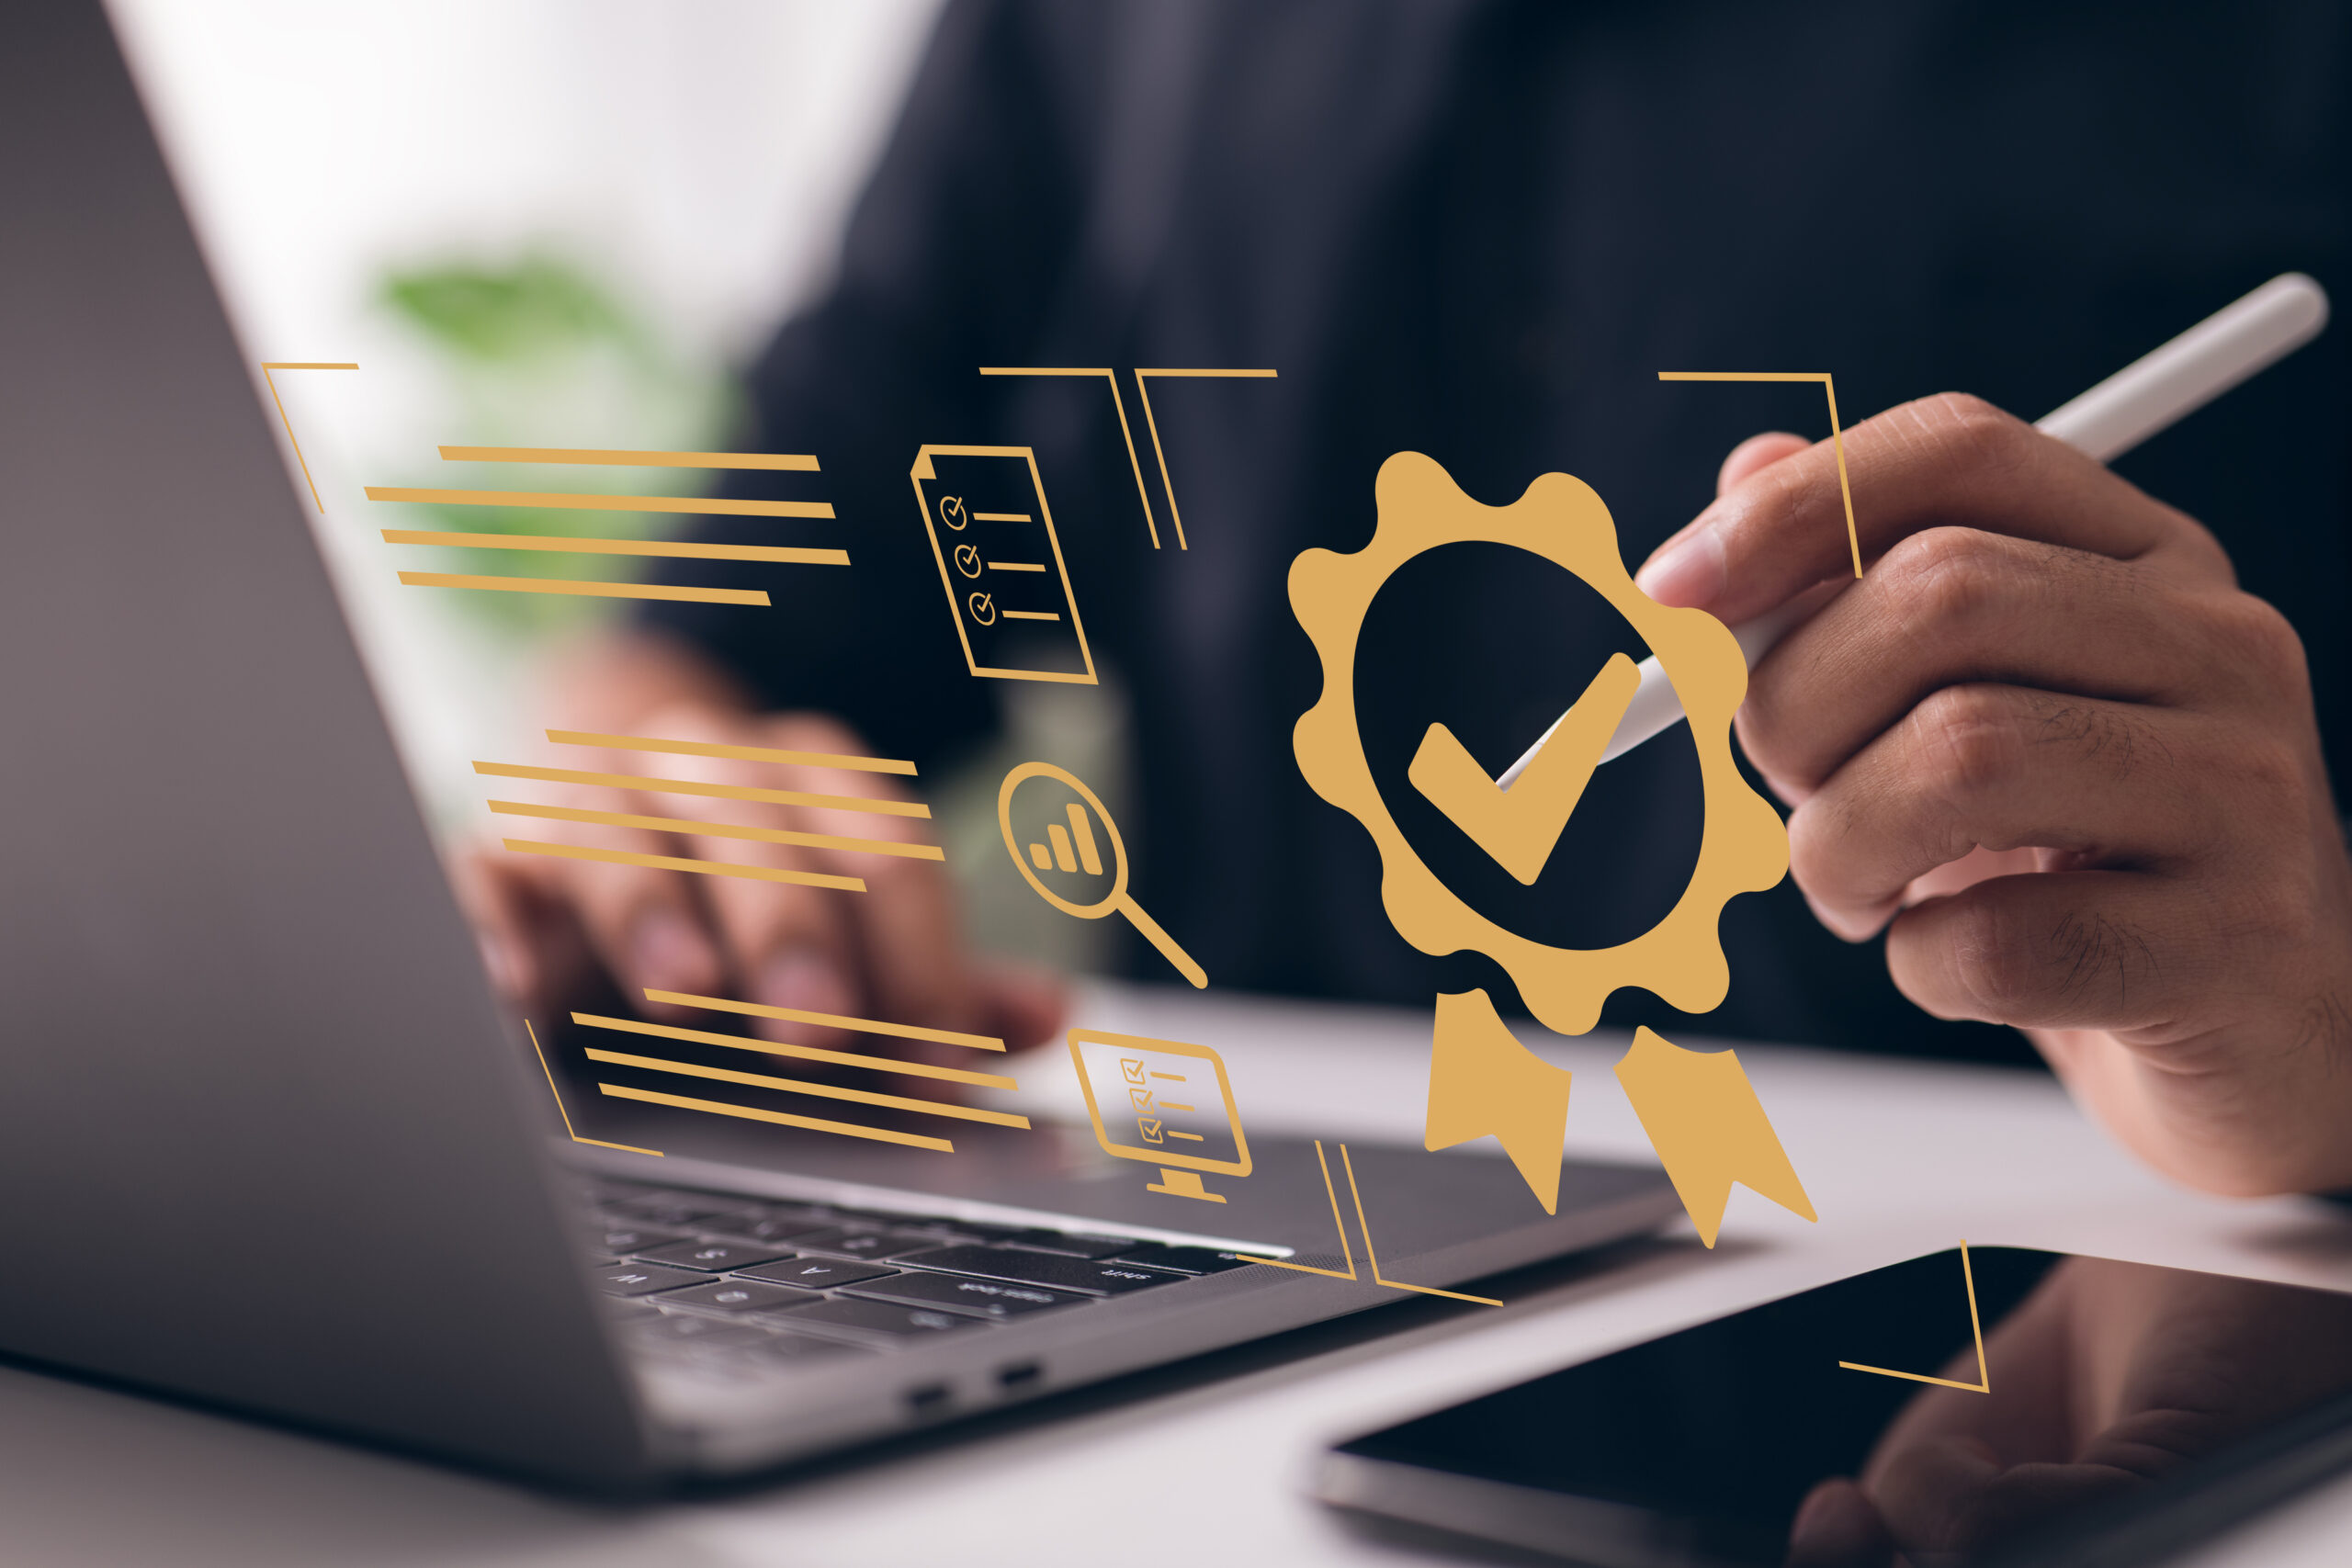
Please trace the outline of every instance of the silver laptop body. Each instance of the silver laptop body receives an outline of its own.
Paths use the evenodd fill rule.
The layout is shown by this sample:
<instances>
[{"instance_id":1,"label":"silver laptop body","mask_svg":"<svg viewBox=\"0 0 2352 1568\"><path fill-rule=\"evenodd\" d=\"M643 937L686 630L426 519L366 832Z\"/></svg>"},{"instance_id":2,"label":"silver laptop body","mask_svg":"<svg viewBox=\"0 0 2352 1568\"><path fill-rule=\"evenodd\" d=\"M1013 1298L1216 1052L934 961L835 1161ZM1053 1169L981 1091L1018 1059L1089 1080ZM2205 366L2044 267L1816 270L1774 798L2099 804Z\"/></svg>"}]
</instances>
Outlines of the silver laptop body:
<instances>
[{"instance_id":1,"label":"silver laptop body","mask_svg":"<svg viewBox=\"0 0 2352 1568\"><path fill-rule=\"evenodd\" d=\"M1252 1138L1257 1170L1208 1221L1144 1192L1138 1167L1103 1175L1089 1128L979 1139L950 1159L774 1129L715 1130L662 1160L552 1145L547 1087L487 986L288 481L288 475L100 8L93 0L16 0L0 28L0 491L7 549L0 573L0 1353L158 1392L575 1486L639 1491L682 1476L749 1471L1396 1300L1341 1243L1313 1145ZM597 1287L598 1263L580 1239L610 1177L963 1222L1273 1247L1357 1281L1251 1266L881 1349L761 1369L646 1351ZM1383 1272L1442 1286L1650 1229L1678 1208L1657 1172L1570 1165L1557 1218L1544 1217L1502 1160L1353 1147L1353 1173L1376 1200Z\"/></svg>"}]
</instances>

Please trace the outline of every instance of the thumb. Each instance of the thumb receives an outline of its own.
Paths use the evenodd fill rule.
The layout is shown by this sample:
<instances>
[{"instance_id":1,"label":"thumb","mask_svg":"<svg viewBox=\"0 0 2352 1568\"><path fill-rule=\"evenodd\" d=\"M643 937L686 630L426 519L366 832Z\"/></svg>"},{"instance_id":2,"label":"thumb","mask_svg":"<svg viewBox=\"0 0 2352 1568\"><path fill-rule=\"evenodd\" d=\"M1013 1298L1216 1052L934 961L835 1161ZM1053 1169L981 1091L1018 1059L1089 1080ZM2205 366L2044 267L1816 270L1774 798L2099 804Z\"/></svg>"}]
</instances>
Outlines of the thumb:
<instances>
[{"instance_id":1,"label":"thumb","mask_svg":"<svg viewBox=\"0 0 2352 1568\"><path fill-rule=\"evenodd\" d=\"M1724 562L1718 536L1711 532L1700 536L1713 543L1713 548L1700 555L1677 551L1677 547L1702 525L1696 519L1673 534L1654 551L1634 576L1638 586L1651 597L1669 604L1702 604L1713 598L1722 586ZM1718 472L1716 497L1720 499L1770 466L1809 449L1813 444L1787 432L1767 432L1746 439L1727 455Z\"/></svg>"}]
</instances>

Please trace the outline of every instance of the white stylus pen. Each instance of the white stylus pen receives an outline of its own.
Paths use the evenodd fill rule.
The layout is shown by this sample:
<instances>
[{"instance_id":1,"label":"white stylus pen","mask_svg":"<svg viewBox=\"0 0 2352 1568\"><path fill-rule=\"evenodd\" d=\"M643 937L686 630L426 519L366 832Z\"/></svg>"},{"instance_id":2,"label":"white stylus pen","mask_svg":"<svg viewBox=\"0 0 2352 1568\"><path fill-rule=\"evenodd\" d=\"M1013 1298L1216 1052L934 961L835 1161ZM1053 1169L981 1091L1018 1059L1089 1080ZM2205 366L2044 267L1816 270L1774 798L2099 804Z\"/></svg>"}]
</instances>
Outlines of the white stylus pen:
<instances>
[{"instance_id":1,"label":"white stylus pen","mask_svg":"<svg viewBox=\"0 0 2352 1568\"><path fill-rule=\"evenodd\" d=\"M2036 429L2070 444L2099 462L2109 462L2314 338L2326 324L2329 305L2324 289L2307 275L2290 273L2276 277L2037 421ZM1658 660L1654 655L1640 663L1640 685L1600 760L1610 761L1684 719L1683 709ZM1837 585L1833 583L1732 628L1751 670L1789 629L1817 609ZM1559 725L1557 720L1497 782L1505 790L1516 782Z\"/></svg>"}]
</instances>

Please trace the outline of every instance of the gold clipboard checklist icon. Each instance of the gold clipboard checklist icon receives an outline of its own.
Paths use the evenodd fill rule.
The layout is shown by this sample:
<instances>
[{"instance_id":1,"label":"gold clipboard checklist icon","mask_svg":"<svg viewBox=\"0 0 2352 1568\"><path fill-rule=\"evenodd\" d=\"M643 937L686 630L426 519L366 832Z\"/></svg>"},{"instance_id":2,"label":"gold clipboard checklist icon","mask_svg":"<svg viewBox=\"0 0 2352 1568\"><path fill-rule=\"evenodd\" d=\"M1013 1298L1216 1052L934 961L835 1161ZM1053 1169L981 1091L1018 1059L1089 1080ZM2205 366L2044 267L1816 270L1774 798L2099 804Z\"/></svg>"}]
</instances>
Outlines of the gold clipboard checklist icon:
<instances>
[{"instance_id":1,"label":"gold clipboard checklist icon","mask_svg":"<svg viewBox=\"0 0 2352 1568\"><path fill-rule=\"evenodd\" d=\"M1096 684L1091 655L1032 448L926 445L919 449L910 476L970 673L975 677Z\"/></svg>"},{"instance_id":2,"label":"gold clipboard checklist icon","mask_svg":"<svg viewBox=\"0 0 2352 1568\"><path fill-rule=\"evenodd\" d=\"M1160 1166L1159 1180L1146 1185L1148 1191L1220 1203L1227 1200L1204 1188L1202 1172L1245 1179L1252 1165L1222 1058L1207 1046L1079 1028L1069 1032L1068 1041L1100 1146L1113 1156Z\"/></svg>"}]
</instances>

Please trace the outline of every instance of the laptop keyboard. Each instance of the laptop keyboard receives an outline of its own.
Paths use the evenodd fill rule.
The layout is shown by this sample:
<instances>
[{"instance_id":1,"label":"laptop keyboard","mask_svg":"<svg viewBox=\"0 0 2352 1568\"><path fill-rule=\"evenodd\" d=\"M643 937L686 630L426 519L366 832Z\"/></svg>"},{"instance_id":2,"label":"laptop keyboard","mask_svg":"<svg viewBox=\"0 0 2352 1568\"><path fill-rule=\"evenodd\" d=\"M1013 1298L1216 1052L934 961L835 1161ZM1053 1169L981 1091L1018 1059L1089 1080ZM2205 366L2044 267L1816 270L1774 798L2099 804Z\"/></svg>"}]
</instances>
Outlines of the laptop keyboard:
<instances>
[{"instance_id":1,"label":"laptop keyboard","mask_svg":"<svg viewBox=\"0 0 2352 1568\"><path fill-rule=\"evenodd\" d=\"M1249 1264L1233 1253L1046 1229L989 1226L945 1219L700 1193L601 1179L590 1181L582 1196L598 1281L633 1348L644 1354L748 1375L789 1369L819 1359L881 1353L956 1333L972 1333L1039 1313L1073 1311L1115 1296L1173 1286Z\"/></svg>"}]
</instances>

